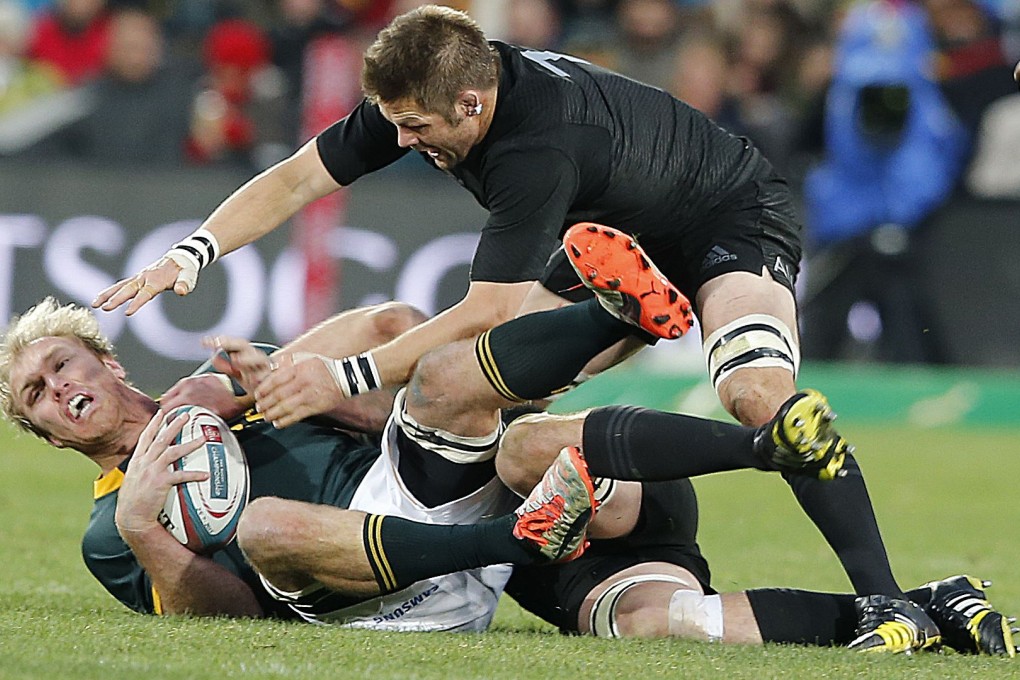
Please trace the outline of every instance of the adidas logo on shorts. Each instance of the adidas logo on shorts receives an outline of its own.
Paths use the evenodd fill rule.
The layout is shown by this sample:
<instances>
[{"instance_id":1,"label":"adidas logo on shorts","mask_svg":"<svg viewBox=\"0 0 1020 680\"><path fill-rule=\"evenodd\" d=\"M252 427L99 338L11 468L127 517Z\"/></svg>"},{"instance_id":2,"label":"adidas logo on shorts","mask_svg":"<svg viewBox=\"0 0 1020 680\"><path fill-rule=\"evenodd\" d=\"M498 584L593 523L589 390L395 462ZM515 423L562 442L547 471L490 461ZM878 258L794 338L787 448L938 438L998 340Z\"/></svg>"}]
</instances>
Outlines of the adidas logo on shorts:
<instances>
[{"instance_id":1,"label":"adidas logo on shorts","mask_svg":"<svg viewBox=\"0 0 1020 680\"><path fill-rule=\"evenodd\" d=\"M737 255L729 252L720 246L716 245L707 253L701 266L702 272L723 262L734 261L738 259Z\"/></svg>"}]
</instances>

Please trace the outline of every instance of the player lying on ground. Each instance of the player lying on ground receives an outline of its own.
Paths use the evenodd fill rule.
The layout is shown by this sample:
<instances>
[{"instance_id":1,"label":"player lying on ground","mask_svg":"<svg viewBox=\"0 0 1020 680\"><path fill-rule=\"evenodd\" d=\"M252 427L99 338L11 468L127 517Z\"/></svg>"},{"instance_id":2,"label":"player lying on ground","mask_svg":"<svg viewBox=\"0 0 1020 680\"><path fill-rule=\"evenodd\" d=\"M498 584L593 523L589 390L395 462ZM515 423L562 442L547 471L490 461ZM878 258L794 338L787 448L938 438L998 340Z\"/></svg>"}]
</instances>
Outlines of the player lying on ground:
<instances>
[{"instance_id":1,"label":"player lying on ground","mask_svg":"<svg viewBox=\"0 0 1020 680\"><path fill-rule=\"evenodd\" d=\"M451 308L360 358L348 353L333 375L322 365L303 391L334 402L378 386L404 384L423 353L449 342L472 337L519 314L578 301L569 290L577 285L567 251L555 251L565 230L579 220L593 220L641 237L643 246L677 288L649 317L657 336L674 337L690 326L692 309L698 315L711 379L725 408L746 426L763 426L795 392L799 358L794 287L801 255L801 228L787 184L749 140L732 136L694 109L662 92L569 56L530 50L488 40L470 17L448 8L426 6L396 18L365 53L363 83L367 98L352 112L278 165L256 177L223 202L194 234L150 267L100 293L94 304L108 310L126 303L128 315L166 289L184 294L194 288L200 268L277 227L308 203L393 162L413 148L429 164L456 177L490 213L474 256L467 296ZM827 487L810 476L788 477L795 496L837 554L858 593L904 597L893 575L861 475L851 474ZM526 321L540 337L572 340L561 353L577 357L594 349L633 347L633 328L590 299ZM520 328L490 337L493 355L515 354L522 346ZM313 414L316 410L266 410L282 427ZM857 470L851 455L846 467Z\"/></svg>"},{"instance_id":2,"label":"player lying on ground","mask_svg":"<svg viewBox=\"0 0 1020 680\"><path fill-rule=\"evenodd\" d=\"M167 465L187 451L187 446L168 447L181 421L156 436L158 403L132 386L89 310L47 300L13 321L0 346L0 400L5 415L55 446L77 449L99 465L102 474L95 484L96 501L82 547L89 570L120 602L144 612L300 617L389 630L482 630L488 625L511 568L502 563L530 563L568 554L583 541L583 517L591 513L584 472L566 464L517 515L511 512L521 502L495 479L493 458L501 422L490 422L485 436L461 438L450 445L416 436L413 417L400 406L381 437L369 441L331 426L309 423L279 431L252 414L234 420L234 431L249 461L252 502L242 514L237 541L207 558L180 545L156 519L171 487L195 473L171 472ZM385 335L416 320L406 309L393 306L345 314L332 321L348 332L314 333L295 342L293 349L332 351L343 336L350 343L378 342ZM235 398L217 378L197 378L167 394L169 403L213 385L230 409ZM355 411L362 425L383 422L394 396L378 393ZM274 585L261 581L241 552L245 552ZM273 511L283 503L288 511L282 518Z\"/></svg>"},{"instance_id":3,"label":"player lying on ground","mask_svg":"<svg viewBox=\"0 0 1020 680\"><path fill-rule=\"evenodd\" d=\"M575 563L519 573L511 587L522 603L562 628L605 635L681 635L745 643L764 640L843 643L853 631L852 596L831 596L785 591L751 591L746 594L703 597L709 573L695 541L697 507L688 481L655 484L622 483L607 491L603 527L595 530L616 540L595 541L591 552ZM250 505L241 540L270 581L302 589L287 599L307 619L344 621L353 618L350 603L385 589L373 561L366 570L358 531L344 544L311 551L305 536L344 511L280 499L265 498ZM81 409L83 419L121 417L108 409L119 393L124 415L132 411L131 403L146 404L146 414L156 405L127 386L90 314L46 304L15 322L3 343L0 386L8 387L11 368L20 387L22 364L41 348L54 366L40 373L43 390L59 389L68 407L78 393L91 402ZM254 615L259 613L285 615L289 612L266 596L261 583L229 548L213 556L226 569L215 569L206 558L179 552L187 565L169 578L161 610ZM298 466L300 475L318 471L347 445L319 447L319 470L313 465L317 432L290 428L291 441L258 441L274 432L250 423L239 433L253 459L253 491L266 484L286 485L288 466ZM391 555L396 587L414 576L404 569L426 570L447 559L443 553L463 547L464 532L478 527L448 527L450 535L419 534L412 523L396 523L405 540L415 545L416 559L432 566L401 563L407 547L391 542L395 534L384 534L377 547L398 549ZM360 625L406 629L450 629L460 598L432 583L426 591L447 608L401 615L409 605L421 606L425 596L402 600L400 608L388 612L370 597L356 612L370 606L376 616ZM121 543L110 560L118 564L89 565L121 601L144 611L160 610L159 597L149 599L150 579L132 562L127 546ZM150 473L165 474L168 438L156 438L152 447L140 446L122 480L120 503L136 503ZM167 393L166 401L195 399L235 409L233 394L207 375L186 381ZM409 409L396 411L403 432L445 445L447 457L470 446L474 438L453 436L409 419ZM932 603L952 602L948 596L975 598L983 617L992 613L980 593L959 580L938 584ZM255 347L233 347L235 362L265 372L269 362ZM113 508L119 494L112 492L100 499L89 533L99 524L112 525L110 515L125 516ZM46 432L42 423L29 419L23 423L58 446L76 441L74 432ZM380 312L358 312L340 317L349 329L375 316L375 324L396 311L392 307ZM73 383L80 363L93 364L88 392ZM24 416L17 394L4 390L4 413ZM507 527L474 538L507 547ZM54 340L70 340L77 350L49 355ZM167 481L153 483L154 508L166 497ZM786 626L784 608L796 608L798 625ZM310 474L302 482L314 493L321 491ZM56 393L30 397L34 382L25 400L57 399ZM282 468L259 458L259 453L279 458ZM423 464L409 445L411 454L398 459ZM345 458L359 464L357 452L344 451ZM111 471L99 483L108 485L118 476ZM280 451L281 443L295 445L299 451ZM336 564L340 555L352 556L351 563ZM403 481L413 480L398 462ZM321 567L313 578L307 562ZM418 487L416 502L430 490ZM946 614L960 616L954 609L943 604ZM412 392L423 397L426 391L412 385ZM106 541L119 542L107 529ZM465 588L472 581L450 582Z\"/></svg>"}]
</instances>

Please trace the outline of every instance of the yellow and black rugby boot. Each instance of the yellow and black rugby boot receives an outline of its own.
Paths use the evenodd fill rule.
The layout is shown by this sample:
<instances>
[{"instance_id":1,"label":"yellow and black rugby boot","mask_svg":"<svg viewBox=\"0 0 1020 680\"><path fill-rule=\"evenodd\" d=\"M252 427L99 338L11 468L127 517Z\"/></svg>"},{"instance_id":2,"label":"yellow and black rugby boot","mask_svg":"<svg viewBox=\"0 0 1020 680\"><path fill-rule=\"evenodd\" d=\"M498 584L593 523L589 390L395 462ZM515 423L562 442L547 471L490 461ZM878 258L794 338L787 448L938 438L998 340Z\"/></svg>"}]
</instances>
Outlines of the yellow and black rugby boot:
<instances>
[{"instance_id":1,"label":"yellow and black rugby boot","mask_svg":"<svg viewBox=\"0 0 1020 680\"><path fill-rule=\"evenodd\" d=\"M831 426L836 417L824 395L811 389L799 392L785 402L770 421L761 427L755 437L755 451L774 469L786 472L809 475L828 481L844 474L842 468L846 455L853 452L853 447Z\"/></svg>"},{"instance_id":2,"label":"yellow and black rugby boot","mask_svg":"<svg viewBox=\"0 0 1020 680\"><path fill-rule=\"evenodd\" d=\"M1017 620L1007 617L992 608L983 590L991 585L991 581L985 581L966 575L959 575L938 581L934 581L920 586L931 590L931 599L923 608L940 628L943 644L961 653L1014 657L1019 652L1013 635L1020 631L1010 626Z\"/></svg>"},{"instance_id":3,"label":"yellow and black rugby boot","mask_svg":"<svg viewBox=\"0 0 1020 680\"><path fill-rule=\"evenodd\" d=\"M940 630L920 606L908 600L881 595L858 597L854 603L859 616L856 637L847 648L872 653L896 653L911 654L916 651L937 647L940 643Z\"/></svg>"}]
</instances>

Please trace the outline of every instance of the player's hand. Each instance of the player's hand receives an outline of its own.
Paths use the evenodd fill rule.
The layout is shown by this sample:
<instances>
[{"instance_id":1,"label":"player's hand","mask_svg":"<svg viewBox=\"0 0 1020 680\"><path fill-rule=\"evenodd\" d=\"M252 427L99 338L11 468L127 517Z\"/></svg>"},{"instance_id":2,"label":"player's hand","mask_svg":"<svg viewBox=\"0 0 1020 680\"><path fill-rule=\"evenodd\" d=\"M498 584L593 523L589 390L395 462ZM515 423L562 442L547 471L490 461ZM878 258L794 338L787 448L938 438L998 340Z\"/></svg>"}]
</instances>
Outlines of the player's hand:
<instances>
[{"instance_id":1,"label":"player's hand","mask_svg":"<svg viewBox=\"0 0 1020 680\"><path fill-rule=\"evenodd\" d=\"M160 397L160 408L167 413L180 406L189 405L201 406L215 413L227 422L244 412L246 405L235 396L232 387L223 375L210 373L187 377L180 380Z\"/></svg>"},{"instance_id":2,"label":"player's hand","mask_svg":"<svg viewBox=\"0 0 1020 680\"><path fill-rule=\"evenodd\" d=\"M302 352L290 354L274 355L271 364L272 369L254 392L257 407L266 420L278 428L287 427L305 418L333 410L343 402L344 396L325 363L332 360L317 354Z\"/></svg>"},{"instance_id":3,"label":"player's hand","mask_svg":"<svg viewBox=\"0 0 1020 680\"><path fill-rule=\"evenodd\" d=\"M158 516L173 486L192 481L201 481L208 478L208 473L199 471L173 471L169 465L205 444L200 437L184 444L173 445L173 440L182 430L189 417L187 413L176 416L161 432L160 428L164 415L163 411L157 411L142 433L127 467L118 495L115 518L119 533L128 541L131 534L140 534L159 526Z\"/></svg>"},{"instance_id":4,"label":"player's hand","mask_svg":"<svg viewBox=\"0 0 1020 680\"><path fill-rule=\"evenodd\" d=\"M121 280L99 293L93 301L91 306L107 311L111 311L128 302L125 314L130 316L163 291L172 289L179 295L185 295L193 290L197 277L197 269L180 263L167 256L163 257L133 276Z\"/></svg>"},{"instance_id":5,"label":"player's hand","mask_svg":"<svg viewBox=\"0 0 1020 680\"><path fill-rule=\"evenodd\" d=\"M211 360L214 368L234 379L251 395L270 371L270 357L261 350L255 347L246 339L230 336L216 336L203 339L203 345L214 352Z\"/></svg>"}]
</instances>

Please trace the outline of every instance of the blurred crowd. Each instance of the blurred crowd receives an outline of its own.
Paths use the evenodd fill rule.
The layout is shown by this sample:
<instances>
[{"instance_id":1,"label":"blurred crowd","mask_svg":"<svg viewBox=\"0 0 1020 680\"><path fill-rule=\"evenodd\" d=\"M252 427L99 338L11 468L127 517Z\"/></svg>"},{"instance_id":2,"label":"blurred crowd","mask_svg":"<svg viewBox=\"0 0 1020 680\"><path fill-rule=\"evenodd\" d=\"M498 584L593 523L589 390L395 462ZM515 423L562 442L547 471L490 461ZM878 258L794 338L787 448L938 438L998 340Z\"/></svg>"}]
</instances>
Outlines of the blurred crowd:
<instances>
[{"instance_id":1,"label":"blurred crowd","mask_svg":"<svg viewBox=\"0 0 1020 680\"><path fill-rule=\"evenodd\" d=\"M0 0L0 155L65 155L94 160L151 163L242 164L257 170L279 158L357 98L358 55L377 30L394 15L424 3L401 0ZM1014 24L1020 21L1020 3L1008 0L882 0L862 3L836 0L465 0L445 3L472 12L491 36L526 46L572 53L674 93L735 133L750 136L782 171L798 182L826 149L826 98L854 49L866 59L910 59L909 49L924 50L916 73L939 87L946 106L970 136L968 158L976 149L993 155L1002 143L983 148L976 137L994 101L1013 92L1008 72L1016 51ZM985 168L971 182L979 193L1020 192L1020 179L1011 163L1006 178ZM846 47L847 17L867 5L874 36L853 39L871 44ZM896 117L896 112L878 111L895 92L869 93L868 115Z\"/></svg>"},{"instance_id":2,"label":"blurred crowd","mask_svg":"<svg viewBox=\"0 0 1020 680\"><path fill-rule=\"evenodd\" d=\"M1011 68L1020 54L1020 0L462 0L442 3L471 12L491 37L534 48L572 53L668 91L709 115L722 127L754 140L803 197L810 252L828 257L825 276L814 280L854 294L835 305L828 290L807 292L808 313L822 309L833 319L819 318L813 326L846 332L843 320L856 297L880 297L886 331L900 321L915 329L907 259L913 232L952 195L1020 198L1020 103ZM403 0L0 0L0 157L49 158L142 165L227 165L254 171L267 167L348 111L359 101L360 52L393 16L425 3ZM935 360L928 351L888 332L892 360ZM822 356L840 346L839 338L806 337L806 356ZM897 291L898 302L888 309L889 290Z\"/></svg>"}]
</instances>

